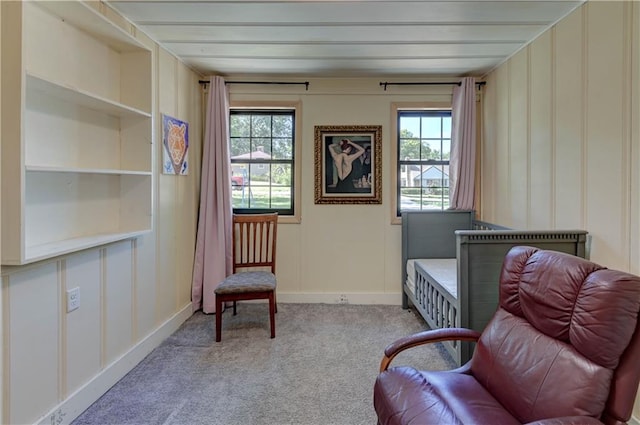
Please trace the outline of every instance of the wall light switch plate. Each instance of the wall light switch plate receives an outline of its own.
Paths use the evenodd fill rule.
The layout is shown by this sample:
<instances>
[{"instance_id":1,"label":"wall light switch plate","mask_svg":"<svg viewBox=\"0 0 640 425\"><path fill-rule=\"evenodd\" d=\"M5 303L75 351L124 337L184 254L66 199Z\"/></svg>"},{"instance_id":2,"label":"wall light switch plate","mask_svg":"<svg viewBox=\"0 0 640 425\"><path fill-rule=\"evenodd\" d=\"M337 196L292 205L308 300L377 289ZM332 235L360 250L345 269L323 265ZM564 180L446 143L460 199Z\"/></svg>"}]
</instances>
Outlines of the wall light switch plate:
<instances>
[{"instance_id":1,"label":"wall light switch plate","mask_svg":"<svg viewBox=\"0 0 640 425\"><path fill-rule=\"evenodd\" d=\"M67 313L68 313L75 310L79 308L80 304L80 289L81 288L77 287L72 289L67 290Z\"/></svg>"}]
</instances>

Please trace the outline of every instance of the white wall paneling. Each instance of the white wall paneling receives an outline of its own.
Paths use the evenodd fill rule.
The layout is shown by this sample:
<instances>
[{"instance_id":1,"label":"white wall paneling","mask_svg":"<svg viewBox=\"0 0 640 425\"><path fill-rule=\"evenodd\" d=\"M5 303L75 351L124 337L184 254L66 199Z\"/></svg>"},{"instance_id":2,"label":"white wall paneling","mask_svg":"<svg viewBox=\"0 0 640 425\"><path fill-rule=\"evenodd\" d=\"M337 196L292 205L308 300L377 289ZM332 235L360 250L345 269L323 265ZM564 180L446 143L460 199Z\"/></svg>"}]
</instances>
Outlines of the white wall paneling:
<instances>
[{"instance_id":1,"label":"white wall paneling","mask_svg":"<svg viewBox=\"0 0 640 425\"><path fill-rule=\"evenodd\" d=\"M66 277L63 287L64 291L75 288L80 288L81 307L69 313L63 307L62 316L66 326L65 356L66 368L66 395L70 394L79 389L101 370L104 364L102 353L103 341L102 334L103 312L102 298L103 282L101 272L101 261L100 250L95 249L68 258L64 262Z\"/></svg>"},{"instance_id":2,"label":"white wall paneling","mask_svg":"<svg viewBox=\"0 0 640 425\"><path fill-rule=\"evenodd\" d=\"M639 211L633 211L631 199L634 163L632 146L638 143L631 116L632 106L637 100L638 92L629 89L635 80L633 62L640 41L630 33L638 24L637 13L631 13L636 6L629 2L589 2L559 23L488 76L487 97L493 103L486 106L495 110L495 114L485 113L484 147L492 151L495 143L497 155L484 153L483 174L485 183L482 217L511 216L510 220L497 220L511 227L532 228L536 227L583 228L591 233L591 258L612 268L628 270L631 246L630 217L637 217ZM499 153L507 151L509 156L505 157Z\"/></svg>"},{"instance_id":3,"label":"white wall paneling","mask_svg":"<svg viewBox=\"0 0 640 425\"><path fill-rule=\"evenodd\" d=\"M531 47L529 57L529 139L529 155L534 166L530 167L529 178L531 182L531 188L529 192L529 212L527 216L527 227L535 229L547 229L553 227L553 219L552 200L554 196L555 169L554 164L554 148L553 132L555 123L553 120L554 106L551 95L553 87L552 72L553 61L552 48L552 32L545 32Z\"/></svg>"},{"instance_id":4,"label":"white wall paneling","mask_svg":"<svg viewBox=\"0 0 640 425\"><path fill-rule=\"evenodd\" d=\"M554 28L553 61L554 65L552 103L554 107L555 132L554 137L555 160L553 164L555 172L555 182L552 212L555 225L559 228L583 228L585 224L583 175L584 171L583 158L585 149L584 126L585 105L583 101L584 91L584 69L583 64L584 50L582 13L574 13L568 17L559 25Z\"/></svg>"},{"instance_id":5,"label":"white wall paneling","mask_svg":"<svg viewBox=\"0 0 640 425\"><path fill-rule=\"evenodd\" d=\"M8 405L4 406L2 422L14 424L31 423L38 419L40 412L46 412L58 403L60 394L60 344L61 320L60 277L58 263L52 262L41 267L28 269L18 273L3 281L7 288L4 292L6 299L3 322L8 324L10 332L4 336L8 356L5 360L5 388L9 389L8 396Z\"/></svg>"},{"instance_id":6,"label":"white wall paneling","mask_svg":"<svg viewBox=\"0 0 640 425\"><path fill-rule=\"evenodd\" d=\"M135 324L133 317L133 294L135 290L132 275L132 256L131 241L123 241L101 249L101 255L104 260L102 265L103 291L102 299L104 312L104 326L103 331L105 340L104 353L105 365L110 364L123 354L133 344L133 328Z\"/></svg>"},{"instance_id":7,"label":"white wall paneling","mask_svg":"<svg viewBox=\"0 0 640 425\"><path fill-rule=\"evenodd\" d=\"M628 241L626 235L629 226L626 219L628 212L628 191L627 174L630 170L626 161L630 154L628 150L629 144L625 137L625 109L625 85L629 83L625 78L625 54L623 46L625 27L623 2L591 2L586 9L587 41L587 84L586 99L588 107L586 117L587 126L586 179L586 229L593 234L592 257L604 259L609 267L628 269ZM618 25L612 26L615 21Z\"/></svg>"},{"instance_id":8,"label":"white wall paneling","mask_svg":"<svg viewBox=\"0 0 640 425\"><path fill-rule=\"evenodd\" d=\"M509 155L508 159L509 165L509 183L510 201L512 205L510 221L512 228L527 228L530 203L530 186L526 183L530 182L531 170L528 158L531 152L530 139L530 122L529 99L530 92L529 79L529 65L530 49L525 49L516 54L510 62L509 71L509 132L508 137Z\"/></svg>"}]
</instances>

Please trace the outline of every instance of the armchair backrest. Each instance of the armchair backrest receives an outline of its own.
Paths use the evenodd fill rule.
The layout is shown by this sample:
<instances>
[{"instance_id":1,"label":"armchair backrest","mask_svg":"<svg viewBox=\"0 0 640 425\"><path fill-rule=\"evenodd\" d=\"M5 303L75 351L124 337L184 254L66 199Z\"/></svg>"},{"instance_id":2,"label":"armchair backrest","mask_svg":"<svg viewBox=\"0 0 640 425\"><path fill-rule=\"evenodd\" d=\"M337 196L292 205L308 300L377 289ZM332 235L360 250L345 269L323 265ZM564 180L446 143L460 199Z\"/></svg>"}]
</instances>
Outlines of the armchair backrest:
<instances>
[{"instance_id":1,"label":"armchair backrest","mask_svg":"<svg viewBox=\"0 0 640 425\"><path fill-rule=\"evenodd\" d=\"M527 247L514 247L505 258L501 274L499 307L477 344L470 366L473 375L511 414L524 423L552 417L583 415L599 418L609 424L626 423L630 418L640 377L640 331L637 324L640 307L640 278L631 274L607 269L589 261L563 253Z\"/></svg>"}]
</instances>

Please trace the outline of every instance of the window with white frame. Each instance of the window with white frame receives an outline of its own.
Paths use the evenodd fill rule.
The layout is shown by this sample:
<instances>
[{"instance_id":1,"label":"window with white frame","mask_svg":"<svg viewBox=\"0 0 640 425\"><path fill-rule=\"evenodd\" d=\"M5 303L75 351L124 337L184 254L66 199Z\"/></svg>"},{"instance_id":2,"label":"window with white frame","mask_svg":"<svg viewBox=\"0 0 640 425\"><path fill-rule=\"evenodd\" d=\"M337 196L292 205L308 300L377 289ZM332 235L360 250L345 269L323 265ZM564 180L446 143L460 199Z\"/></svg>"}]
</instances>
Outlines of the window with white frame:
<instances>
[{"instance_id":1,"label":"window with white frame","mask_svg":"<svg viewBox=\"0 0 640 425\"><path fill-rule=\"evenodd\" d=\"M396 215L400 216L401 212L407 210L419 210L432 209L443 210L449 208L449 166L451 143L451 112L448 108L437 110L397 110L397 184Z\"/></svg>"},{"instance_id":2,"label":"window with white frame","mask_svg":"<svg viewBox=\"0 0 640 425\"><path fill-rule=\"evenodd\" d=\"M294 215L295 157L295 109L231 109L230 111L230 150L232 173L232 204L234 212L241 213L277 212L281 215Z\"/></svg>"}]
</instances>

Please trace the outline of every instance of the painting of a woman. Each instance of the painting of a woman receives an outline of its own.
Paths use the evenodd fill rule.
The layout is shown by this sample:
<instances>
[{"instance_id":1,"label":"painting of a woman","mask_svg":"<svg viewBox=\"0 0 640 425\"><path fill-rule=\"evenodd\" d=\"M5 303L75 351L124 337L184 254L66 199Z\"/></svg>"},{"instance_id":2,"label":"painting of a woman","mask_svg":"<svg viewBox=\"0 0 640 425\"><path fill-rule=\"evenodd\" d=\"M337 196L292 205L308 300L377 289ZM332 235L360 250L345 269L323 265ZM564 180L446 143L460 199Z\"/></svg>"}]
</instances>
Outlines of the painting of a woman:
<instances>
[{"instance_id":1,"label":"painting of a woman","mask_svg":"<svg viewBox=\"0 0 640 425\"><path fill-rule=\"evenodd\" d=\"M371 125L356 125L354 126L315 126L315 176L314 195L316 204L381 204L381 126Z\"/></svg>"},{"instance_id":2,"label":"painting of a woman","mask_svg":"<svg viewBox=\"0 0 640 425\"><path fill-rule=\"evenodd\" d=\"M336 191L346 193L351 192L355 188L352 180L353 162L365 152L364 148L348 139L345 138L341 140L339 145L334 143L329 145L328 149L333 160L338 180L336 184Z\"/></svg>"}]
</instances>

